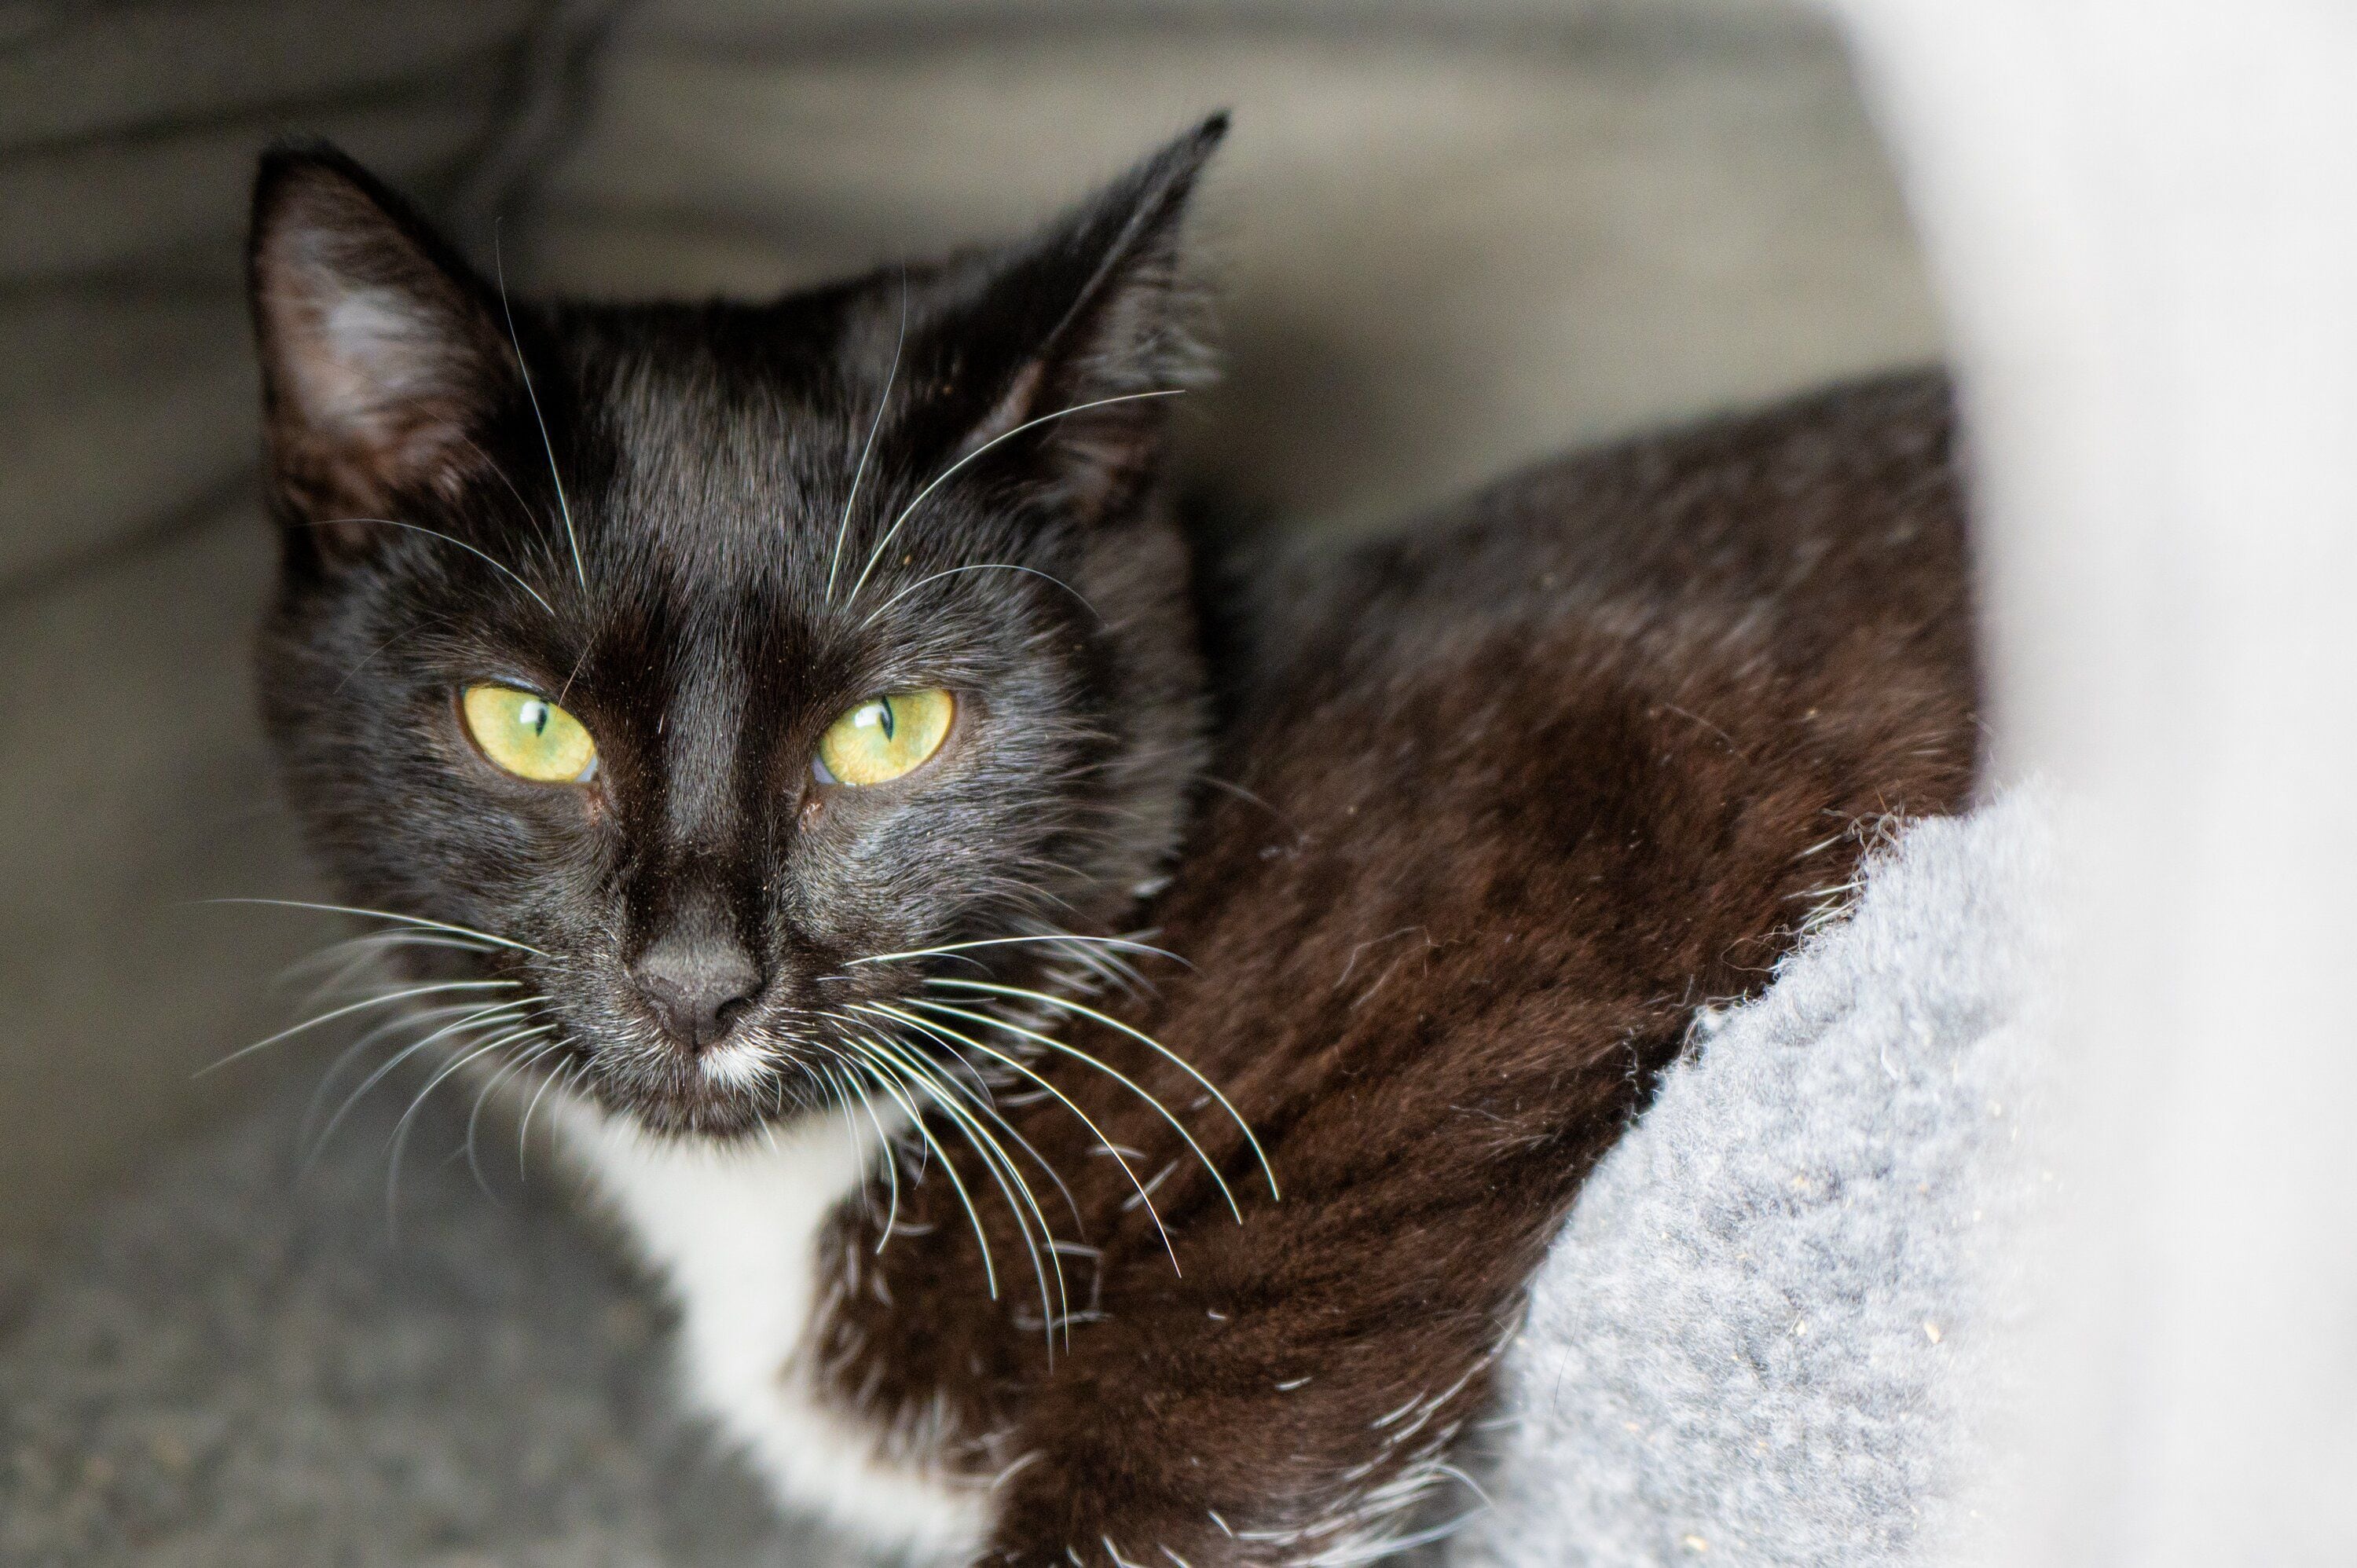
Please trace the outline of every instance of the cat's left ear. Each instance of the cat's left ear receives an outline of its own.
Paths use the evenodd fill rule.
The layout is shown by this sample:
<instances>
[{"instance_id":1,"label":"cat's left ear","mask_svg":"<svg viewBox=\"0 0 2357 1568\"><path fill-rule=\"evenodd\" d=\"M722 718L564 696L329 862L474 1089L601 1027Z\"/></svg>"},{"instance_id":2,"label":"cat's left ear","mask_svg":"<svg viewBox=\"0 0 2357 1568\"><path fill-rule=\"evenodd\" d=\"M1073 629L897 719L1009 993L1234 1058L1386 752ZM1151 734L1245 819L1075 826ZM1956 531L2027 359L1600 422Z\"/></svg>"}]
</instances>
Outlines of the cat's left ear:
<instances>
[{"instance_id":1,"label":"cat's left ear","mask_svg":"<svg viewBox=\"0 0 2357 1568\"><path fill-rule=\"evenodd\" d=\"M991 285L981 316L998 340L1000 372L990 380L995 395L963 443L970 454L996 442L1010 447L1035 443L1046 473L1067 504L1089 520L1120 510L1157 469L1175 395L1209 380L1209 358L1194 330L1198 314L1184 267L1183 220L1200 172L1228 130L1223 112L1174 140L1018 251Z\"/></svg>"}]
</instances>

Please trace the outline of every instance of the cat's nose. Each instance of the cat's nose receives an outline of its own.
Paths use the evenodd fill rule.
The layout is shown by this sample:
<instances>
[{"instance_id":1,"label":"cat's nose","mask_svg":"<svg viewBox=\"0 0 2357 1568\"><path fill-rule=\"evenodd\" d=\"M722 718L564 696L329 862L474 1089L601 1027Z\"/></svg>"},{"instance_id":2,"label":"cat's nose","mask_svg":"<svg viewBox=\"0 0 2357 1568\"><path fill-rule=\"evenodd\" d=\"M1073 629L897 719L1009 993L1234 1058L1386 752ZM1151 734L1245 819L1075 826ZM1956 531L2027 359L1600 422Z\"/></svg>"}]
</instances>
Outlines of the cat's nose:
<instances>
[{"instance_id":1,"label":"cat's nose","mask_svg":"<svg viewBox=\"0 0 2357 1568\"><path fill-rule=\"evenodd\" d=\"M699 1051L720 1040L749 1005L761 984L761 972L741 944L732 939L673 934L652 944L631 967L632 978L643 1000L673 1042L686 1050Z\"/></svg>"}]
</instances>

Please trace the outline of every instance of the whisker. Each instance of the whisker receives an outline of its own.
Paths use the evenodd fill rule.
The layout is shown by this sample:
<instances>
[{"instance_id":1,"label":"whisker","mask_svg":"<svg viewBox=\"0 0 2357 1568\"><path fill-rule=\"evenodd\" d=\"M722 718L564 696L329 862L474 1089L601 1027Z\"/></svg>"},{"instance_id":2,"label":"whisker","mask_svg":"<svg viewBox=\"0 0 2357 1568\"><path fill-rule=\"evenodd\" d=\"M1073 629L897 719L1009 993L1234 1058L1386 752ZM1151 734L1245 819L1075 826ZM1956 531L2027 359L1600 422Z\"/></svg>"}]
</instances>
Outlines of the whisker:
<instances>
[{"instance_id":1,"label":"whisker","mask_svg":"<svg viewBox=\"0 0 2357 1568\"><path fill-rule=\"evenodd\" d=\"M390 1156L387 1179L386 1204L389 1221L397 1214L397 1189L400 1166L415 1118L439 1085L481 1057L517 1042L549 1032L554 1026L542 1026L504 1034L459 1054L442 1066L415 1094L397 1122L395 1131L388 1145Z\"/></svg>"},{"instance_id":2,"label":"whisker","mask_svg":"<svg viewBox=\"0 0 2357 1568\"><path fill-rule=\"evenodd\" d=\"M477 939L493 945L546 959L550 956L540 949L468 927L384 910L307 901L255 897L222 897L204 900L206 904L264 906L350 915L391 920L414 927Z\"/></svg>"},{"instance_id":3,"label":"whisker","mask_svg":"<svg viewBox=\"0 0 2357 1568\"><path fill-rule=\"evenodd\" d=\"M867 628L902 597L932 582L963 573L993 570L1011 571L1039 577L1071 595L1103 625L1104 618L1086 597L1070 585L1048 573L1017 564L992 563L960 565L931 573L900 588L862 620L861 629Z\"/></svg>"},{"instance_id":4,"label":"whisker","mask_svg":"<svg viewBox=\"0 0 2357 1568\"><path fill-rule=\"evenodd\" d=\"M518 1129L518 1172L520 1179L528 1176L528 1158L527 1144L532 1117L542 1099L561 1079L571 1080L587 1069L587 1058L584 1059L544 1076L528 1102ZM550 1044L553 1049L562 1049L565 1038L561 1036Z\"/></svg>"},{"instance_id":5,"label":"whisker","mask_svg":"<svg viewBox=\"0 0 2357 1568\"><path fill-rule=\"evenodd\" d=\"M911 998L909 1004L999 1028L1073 1058L1109 1076L1150 1106L1178 1133L1217 1184L1239 1223L1242 1211L1227 1184L1184 1124L1146 1090L1096 1058L1046 1035L990 1015ZM1116 1160L1145 1202L1172 1256L1175 1272L1179 1266L1168 1236L1146 1190L1128 1161L1102 1131L1041 1076L1027 1068L1022 1069L1080 1116ZM959 1031L950 1030L957 1038L996 1056L1000 1054Z\"/></svg>"},{"instance_id":6,"label":"whisker","mask_svg":"<svg viewBox=\"0 0 2357 1568\"><path fill-rule=\"evenodd\" d=\"M577 578L586 599L588 591L585 566L548 429L522 352L504 283L503 263L499 248L499 236L495 226L494 236L495 273L502 311L515 360L541 435Z\"/></svg>"},{"instance_id":7,"label":"whisker","mask_svg":"<svg viewBox=\"0 0 2357 1568\"><path fill-rule=\"evenodd\" d=\"M371 1007L393 1004L421 995L442 992L515 987L521 983L511 980L447 982L417 986L385 994L368 997L322 1014L233 1051L191 1074L198 1079L264 1047L331 1021Z\"/></svg>"},{"instance_id":8,"label":"whisker","mask_svg":"<svg viewBox=\"0 0 2357 1568\"><path fill-rule=\"evenodd\" d=\"M324 527L345 523L367 523L389 526L423 533L456 545L478 557L513 582L552 616L555 615L553 606L515 572L479 548L450 534L404 521L369 517L350 517L308 523L309 527Z\"/></svg>"},{"instance_id":9,"label":"whisker","mask_svg":"<svg viewBox=\"0 0 2357 1568\"><path fill-rule=\"evenodd\" d=\"M974 1077L976 1085L970 1087L952 1078L941 1080L963 1091L967 1100L1018 1146L1056 1187L1077 1227L1085 1223L1077 1200L1054 1165L1004 1116L979 1071L957 1053L945 1035L923 1020L896 1012L885 1005L855 1004L855 1009L876 1020L899 1043L896 1026L912 1026L927 1037L949 1048L950 1059Z\"/></svg>"},{"instance_id":10,"label":"whisker","mask_svg":"<svg viewBox=\"0 0 2357 1568\"><path fill-rule=\"evenodd\" d=\"M501 482L515 503L520 518L528 524L533 521L533 514L531 507L507 470L482 446L462 431L453 431L448 433L454 438L467 446Z\"/></svg>"},{"instance_id":11,"label":"whisker","mask_svg":"<svg viewBox=\"0 0 2357 1568\"><path fill-rule=\"evenodd\" d=\"M866 1044L904 1063L911 1081L927 1090L952 1118L1006 1197L1033 1264L1040 1293L1042 1312L1050 1335L1060 1305L1069 1306L1059 1259L1054 1258L1052 1231L1027 1180L1002 1146L981 1122L938 1088L920 1059L885 1037L862 1036ZM1048 1269L1043 1264L1039 1243L1031 1229L1034 1216L1041 1236L1049 1240L1057 1289L1053 1302L1049 1299ZM1021 1191L1023 1202L1017 1201L1017 1190ZM1029 1204L1029 1218L1026 1215L1024 1203Z\"/></svg>"},{"instance_id":12,"label":"whisker","mask_svg":"<svg viewBox=\"0 0 2357 1568\"><path fill-rule=\"evenodd\" d=\"M429 976L409 977L387 971L381 961L393 948L433 947L479 953L497 950L477 943L465 942L436 933L396 929L370 933L335 942L285 967L273 984L288 984L306 973L337 962L340 966L311 987L296 1010L306 1014L351 988L361 976L375 969L380 983L396 985L412 977L425 982Z\"/></svg>"},{"instance_id":13,"label":"whisker","mask_svg":"<svg viewBox=\"0 0 2357 1568\"><path fill-rule=\"evenodd\" d=\"M489 952L496 950L483 942L432 932L398 928L388 930L367 932L329 943L287 965L278 977L283 983L341 957L357 952L359 958L346 968L350 972L375 959L381 950L411 947L436 948L470 952Z\"/></svg>"},{"instance_id":14,"label":"whisker","mask_svg":"<svg viewBox=\"0 0 2357 1568\"><path fill-rule=\"evenodd\" d=\"M474 1014L436 1030L404 1047L382 1063L341 1104L321 1130L303 1165L306 1173L324 1151L340 1122L364 1097L405 1060L436 1041L468 1027L489 1022L502 1024L522 1018L525 1004L508 1004Z\"/></svg>"},{"instance_id":15,"label":"whisker","mask_svg":"<svg viewBox=\"0 0 2357 1568\"><path fill-rule=\"evenodd\" d=\"M810 1042L843 1066L841 1095L846 1105L856 1101L860 1110L866 1115L877 1136L878 1151L883 1154L888 1183L888 1213L875 1250L879 1256L894 1232L900 1205L899 1146L894 1136L887 1132L873 1104L873 1097L858 1090L852 1078L857 1065L830 1045L818 1041ZM862 1178L864 1197L866 1178L864 1171Z\"/></svg>"},{"instance_id":16,"label":"whisker","mask_svg":"<svg viewBox=\"0 0 2357 1568\"><path fill-rule=\"evenodd\" d=\"M464 1148L468 1167L479 1187L488 1193L489 1189L479 1164L477 1150L477 1131L481 1113L494 1093L513 1077L562 1046L561 1039L553 1038L542 1041L500 1066L479 1090L470 1109L467 1122Z\"/></svg>"},{"instance_id":17,"label":"whisker","mask_svg":"<svg viewBox=\"0 0 2357 1568\"><path fill-rule=\"evenodd\" d=\"M1097 1010L1070 999L1024 988L944 976L929 977L926 983L1025 998L1091 1019L1135 1039L1177 1066L1212 1096L1243 1133L1263 1170L1274 1200L1282 1197L1272 1166L1255 1133L1222 1090L1192 1065L1151 1036Z\"/></svg>"},{"instance_id":18,"label":"whisker","mask_svg":"<svg viewBox=\"0 0 2357 1568\"><path fill-rule=\"evenodd\" d=\"M905 345L909 298L908 279L905 265L900 273L899 328L893 358L853 478L834 544L823 597L830 605L843 548L858 491L889 401Z\"/></svg>"},{"instance_id":19,"label":"whisker","mask_svg":"<svg viewBox=\"0 0 2357 1568\"><path fill-rule=\"evenodd\" d=\"M1153 1094L1101 1058L1047 1034L1026 1027L1003 1017L911 997L910 1005L994 1026L1073 1058L1114 1079L1154 1109L1186 1142L1222 1192L1238 1223L1242 1222L1240 1206L1222 1174L1183 1122Z\"/></svg>"},{"instance_id":20,"label":"whisker","mask_svg":"<svg viewBox=\"0 0 2357 1568\"><path fill-rule=\"evenodd\" d=\"M379 967L379 954L369 950L355 952L340 950L341 943L289 964L272 983L274 988L293 983L302 975L340 960L339 967L309 988L294 1010L305 1014L353 989L361 978L373 970L378 984L397 983L409 977L389 974Z\"/></svg>"},{"instance_id":21,"label":"whisker","mask_svg":"<svg viewBox=\"0 0 2357 1568\"><path fill-rule=\"evenodd\" d=\"M340 698L344 691L363 669L415 628L413 625L403 627L372 647L357 660L348 667L330 693L330 700Z\"/></svg>"},{"instance_id":22,"label":"whisker","mask_svg":"<svg viewBox=\"0 0 2357 1568\"><path fill-rule=\"evenodd\" d=\"M888 1215L875 1251L879 1255L895 1231L900 1202L899 1173L899 1161L898 1145L892 1136L887 1133L875 1110L871 1097L863 1094L857 1097L860 1106L869 1118L877 1134L879 1148L885 1155L884 1163L888 1177ZM834 1054L832 1047L822 1047Z\"/></svg>"},{"instance_id":23,"label":"whisker","mask_svg":"<svg viewBox=\"0 0 2357 1568\"><path fill-rule=\"evenodd\" d=\"M1171 388L1117 395L1095 400L1038 416L991 438L952 464L926 486L900 512L871 552L845 602L855 603L877 562L909 517L950 478L999 445L1041 424L1098 408L1128 402L1182 395L1186 388Z\"/></svg>"},{"instance_id":24,"label":"whisker","mask_svg":"<svg viewBox=\"0 0 2357 1568\"><path fill-rule=\"evenodd\" d=\"M1112 1156L1140 1196L1170 1256L1175 1273L1183 1275L1171 1239L1145 1187L1125 1157L1096 1122L1080 1107L1053 1084L1020 1060L947 1026L919 1019L881 1004L879 1009L949 1044L952 1040L967 1046L1002 1062L1034 1081L1071 1112Z\"/></svg>"},{"instance_id":25,"label":"whisker","mask_svg":"<svg viewBox=\"0 0 2357 1568\"><path fill-rule=\"evenodd\" d=\"M297 1127L297 1143L307 1144L323 1105L345 1066L384 1036L406 1026L432 1024L437 1020L473 1011L476 1004L469 1002L411 1010L371 1027L343 1050L327 1069L308 1101Z\"/></svg>"},{"instance_id":26,"label":"whisker","mask_svg":"<svg viewBox=\"0 0 2357 1568\"><path fill-rule=\"evenodd\" d=\"M954 1165L925 1124L922 1116L899 1082L897 1074L888 1071L880 1059L874 1059L847 1035L844 1040L858 1053L863 1066L888 1095L899 1102L923 1142L940 1160L968 1218L985 1264L987 1293L993 1302L999 1297L994 1260L985 1233L968 1191Z\"/></svg>"},{"instance_id":27,"label":"whisker","mask_svg":"<svg viewBox=\"0 0 2357 1568\"><path fill-rule=\"evenodd\" d=\"M839 1053L828 1052L834 1058L817 1069L842 1114L847 1146L855 1150L858 1147L856 1122L852 1107L856 1099L865 1107L866 1101L849 1080L847 1069L841 1069ZM863 1212L872 1212L872 1199L870 1196L871 1172L864 1162L859 1168L860 1200ZM806 1063L802 1069L806 1074L813 1071Z\"/></svg>"},{"instance_id":28,"label":"whisker","mask_svg":"<svg viewBox=\"0 0 2357 1568\"><path fill-rule=\"evenodd\" d=\"M1091 945L1171 959L1183 964L1186 961L1168 951L1127 939L1082 936L1068 933L1001 937L956 942L917 950L858 957L847 961L852 966L944 956L977 949L1010 945L1046 943Z\"/></svg>"}]
</instances>

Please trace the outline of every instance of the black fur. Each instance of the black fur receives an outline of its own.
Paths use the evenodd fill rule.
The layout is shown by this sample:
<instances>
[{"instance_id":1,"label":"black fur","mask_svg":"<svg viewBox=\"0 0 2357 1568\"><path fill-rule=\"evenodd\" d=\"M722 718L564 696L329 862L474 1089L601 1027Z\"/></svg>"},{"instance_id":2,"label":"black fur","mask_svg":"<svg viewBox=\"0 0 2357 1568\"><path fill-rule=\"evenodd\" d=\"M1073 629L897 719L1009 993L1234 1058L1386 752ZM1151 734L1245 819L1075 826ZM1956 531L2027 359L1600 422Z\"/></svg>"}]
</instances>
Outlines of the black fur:
<instances>
[{"instance_id":1,"label":"black fur","mask_svg":"<svg viewBox=\"0 0 2357 1568\"><path fill-rule=\"evenodd\" d=\"M751 960L761 978L741 1030L807 1038L814 1011L898 993L910 980L849 959L1014 931L1089 928L1123 908L1173 849L1201 729L1184 551L1154 488L1169 399L1152 395L1019 430L1026 423L1101 399L1183 390L1199 368L1174 271L1180 207L1222 124L1213 120L1029 244L901 269L761 306L535 306L507 300L445 250L398 199L330 149L289 147L264 160L255 199L252 269L285 573L262 645L266 716L311 840L357 902L494 932L538 951L502 950L501 972L525 982L564 1032L548 1070L577 1065L599 1099L663 1129L742 1133L814 1091L791 1058L756 1085L716 1089L667 1038L630 971L667 936ZM961 693L957 731L919 779L862 791L820 786L809 760L825 725L869 694L929 686ZM524 785L483 762L457 723L455 692L487 677L541 691L580 716L599 741L597 778L577 789ZM337 335L337 310L393 329Z\"/></svg>"},{"instance_id":2,"label":"black fur","mask_svg":"<svg viewBox=\"0 0 2357 1568\"><path fill-rule=\"evenodd\" d=\"M513 308L360 171L317 148L272 157L257 191L253 274L285 574L263 645L268 716L305 822L352 901L496 936L405 952L414 972L504 980L545 1035L521 1066L667 1133L728 1138L829 1107L858 1029L881 1029L963 1083L1053 1172L1063 1299L988 1298L985 1257L1008 1269L1030 1236L973 1144L901 1161L893 1208L843 1204L822 1246L823 1300L793 1369L858 1430L905 1442L909 1465L990 1499L989 1555L1009 1563L1290 1563L1393 1540L1432 1505L1540 1251L1705 1002L1749 992L1856 868L1859 821L1958 805L1975 768L1971 604L1947 395L1935 377L1900 378L1532 470L1406 534L1221 588L1222 725L1210 738L1187 556L1158 482L1169 398L1195 374L1177 230L1215 120L1028 244L868 276L767 304ZM899 784L852 791L818 783L810 758L823 726L870 693L938 685L958 694L960 725L937 759ZM456 691L486 678L539 689L583 717L603 759L584 785L525 786L489 767L456 722ZM771 1051L757 1082L717 1084L633 976L654 949L755 993L729 1027ZM937 962L860 962L912 948L1147 927L1191 964L1074 1006L1097 948L1013 941ZM1029 1028L1123 1069L1126 1084L1021 1044ZM1053 1096L960 1048L958 1028L996 1043ZM1140 1204L1100 1134L1153 1181ZM1044 992L1023 1015L975 983ZM1028 428L1028 421L1112 396L1131 400Z\"/></svg>"}]
</instances>

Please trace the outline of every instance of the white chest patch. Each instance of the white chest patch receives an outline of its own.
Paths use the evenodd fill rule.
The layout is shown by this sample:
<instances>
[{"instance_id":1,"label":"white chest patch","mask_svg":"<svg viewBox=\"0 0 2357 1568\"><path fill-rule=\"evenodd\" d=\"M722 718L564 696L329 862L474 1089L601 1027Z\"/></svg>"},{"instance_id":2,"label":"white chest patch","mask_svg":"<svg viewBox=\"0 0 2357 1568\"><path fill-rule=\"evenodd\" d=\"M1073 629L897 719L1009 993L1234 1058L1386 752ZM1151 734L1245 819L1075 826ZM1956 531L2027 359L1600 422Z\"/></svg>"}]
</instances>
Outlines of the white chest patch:
<instances>
[{"instance_id":1,"label":"white chest patch","mask_svg":"<svg viewBox=\"0 0 2357 1568\"><path fill-rule=\"evenodd\" d=\"M880 1551L917 1563L966 1562L979 1550L989 1520L983 1492L927 1469L922 1455L885 1455L883 1431L819 1399L805 1348L818 1295L818 1236L836 1205L857 1191L880 1157L876 1124L865 1118L812 1117L770 1139L724 1148L651 1140L627 1122L570 1099L559 1111L561 1138L635 1240L648 1263L666 1280L681 1313L682 1368L689 1401L738 1444L786 1507L823 1517Z\"/></svg>"}]
</instances>

